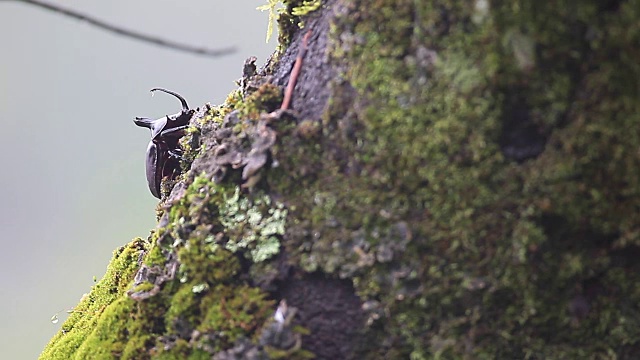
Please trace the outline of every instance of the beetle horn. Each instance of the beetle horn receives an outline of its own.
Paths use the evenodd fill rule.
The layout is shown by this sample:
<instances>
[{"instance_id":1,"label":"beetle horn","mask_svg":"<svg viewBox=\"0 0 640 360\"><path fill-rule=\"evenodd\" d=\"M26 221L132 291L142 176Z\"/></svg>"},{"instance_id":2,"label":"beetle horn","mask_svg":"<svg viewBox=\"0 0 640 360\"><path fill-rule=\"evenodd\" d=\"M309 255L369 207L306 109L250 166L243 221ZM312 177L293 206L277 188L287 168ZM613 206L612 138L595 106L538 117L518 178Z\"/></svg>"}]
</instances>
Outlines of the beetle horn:
<instances>
[{"instance_id":1,"label":"beetle horn","mask_svg":"<svg viewBox=\"0 0 640 360\"><path fill-rule=\"evenodd\" d=\"M181 95L176 93L172 91L167 90L162 88L154 88L150 90L152 93L156 91L160 91L174 96L179 99L182 105L183 111L188 111L189 109L188 105L186 101Z\"/></svg>"},{"instance_id":2,"label":"beetle horn","mask_svg":"<svg viewBox=\"0 0 640 360\"><path fill-rule=\"evenodd\" d=\"M138 126L147 128L151 128L151 126L154 120L149 118L141 117L136 117L134 121L134 123Z\"/></svg>"},{"instance_id":3,"label":"beetle horn","mask_svg":"<svg viewBox=\"0 0 640 360\"><path fill-rule=\"evenodd\" d=\"M150 129L151 131L151 136L154 140L162 131L167 122L164 118L163 121L155 120L149 118L143 117L135 117L134 123L138 126Z\"/></svg>"}]
</instances>

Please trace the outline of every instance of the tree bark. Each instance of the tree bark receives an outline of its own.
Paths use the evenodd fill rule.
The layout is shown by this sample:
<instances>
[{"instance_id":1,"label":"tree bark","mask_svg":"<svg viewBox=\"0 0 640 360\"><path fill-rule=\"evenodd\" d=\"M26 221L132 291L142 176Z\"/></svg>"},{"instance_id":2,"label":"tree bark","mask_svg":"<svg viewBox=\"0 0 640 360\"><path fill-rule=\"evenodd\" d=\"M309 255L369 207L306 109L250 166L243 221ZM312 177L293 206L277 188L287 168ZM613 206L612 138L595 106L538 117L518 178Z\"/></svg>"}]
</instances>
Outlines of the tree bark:
<instances>
[{"instance_id":1,"label":"tree bark","mask_svg":"<svg viewBox=\"0 0 640 360\"><path fill-rule=\"evenodd\" d=\"M212 358L216 359L309 358L329 359L524 358L637 358L640 354L640 266L636 260L640 246L640 1L493 1L325 0L317 10L301 1L290 1L280 18L282 50L257 74L248 60L240 86L222 106L201 109L192 122L194 131L183 140L187 168L159 208L159 225L148 240L137 239L117 252L104 279L85 297L42 354L42 358ZM310 34L290 110L277 110L305 34Z\"/></svg>"}]
</instances>

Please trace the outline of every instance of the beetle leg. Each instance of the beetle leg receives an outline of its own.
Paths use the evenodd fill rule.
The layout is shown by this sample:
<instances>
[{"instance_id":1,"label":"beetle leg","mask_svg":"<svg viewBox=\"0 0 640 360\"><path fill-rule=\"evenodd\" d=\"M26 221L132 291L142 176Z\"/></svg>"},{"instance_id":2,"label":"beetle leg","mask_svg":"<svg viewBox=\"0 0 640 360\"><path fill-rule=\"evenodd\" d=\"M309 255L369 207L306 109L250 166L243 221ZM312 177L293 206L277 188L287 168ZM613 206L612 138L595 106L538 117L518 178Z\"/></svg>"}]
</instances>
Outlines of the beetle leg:
<instances>
[{"instance_id":1,"label":"beetle leg","mask_svg":"<svg viewBox=\"0 0 640 360\"><path fill-rule=\"evenodd\" d=\"M184 130L188 129L188 125L184 125L186 126L180 126L178 127L165 130L160 133L160 136L164 138L173 137L182 137L184 134Z\"/></svg>"},{"instance_id":2,"label":"beetle leg","mask_svg":"<svg viewBox=\"0 0 640 360\"><path fill-rule=\"evenodd\" d=\"M175 159L182 160L183 160L182 153L184 152L180 149L169 149L171 150L167 150L167 152L170 158L171 157Z\"/></svg>"},{"instance_id":3,"label":"beetle leg","mask_svg":"<svg viewBox=\"0 0 640 360\"><path fill-rule=\"evenodd\" d=\"M160 186L162 178L162 171L165 161L164 157L162 155L161 146L151 141L149 144L147 151L146 166L146 176L149 189L153 196L157 198L161 198Z\"/></svg>"}]
</instances>

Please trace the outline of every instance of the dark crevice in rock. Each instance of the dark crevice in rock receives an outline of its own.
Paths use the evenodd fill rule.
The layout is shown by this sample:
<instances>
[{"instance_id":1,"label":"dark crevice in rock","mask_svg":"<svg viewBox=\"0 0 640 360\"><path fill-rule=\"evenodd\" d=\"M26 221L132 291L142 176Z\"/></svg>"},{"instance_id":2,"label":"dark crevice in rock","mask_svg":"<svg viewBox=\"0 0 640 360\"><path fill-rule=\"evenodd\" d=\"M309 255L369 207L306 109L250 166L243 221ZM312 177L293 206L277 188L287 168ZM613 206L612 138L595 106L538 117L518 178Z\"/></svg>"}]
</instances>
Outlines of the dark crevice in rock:
<instances>
[{"instance_id":1,"label":"dark crevice in rock","mask_svg":"<svg viewBox=\"0 0 640 360\"><path fill-rule=\"evenodd\" d=\"M505 157L516 161L520 163L537 156L543 151L547 140L547 136L545 136L539 126L535 124L531 116L531 110L525 99L525 95L516 94L509 95L505 101L503 128L499 141L500 146Z\"/></svg>"},{"instance_id":2,"label":"dark crevice in rock","mask_svg":"<svg viewBox=\"0 0 640 360\"><path fill-rule=\"evenodd\" d=\"M298 309L296 322L311 331L309 335L303 337L302 341L304 348L314 353L318 359L351 359L356 358L357 349L362 342L360 331L364 323L364 316L359 298L354 292L354 288L350 281L328 277L321 273L314 273L294 276L282 282L277 296L281 299L285 299L289 305Z\"/></svg>"}]
</instances>

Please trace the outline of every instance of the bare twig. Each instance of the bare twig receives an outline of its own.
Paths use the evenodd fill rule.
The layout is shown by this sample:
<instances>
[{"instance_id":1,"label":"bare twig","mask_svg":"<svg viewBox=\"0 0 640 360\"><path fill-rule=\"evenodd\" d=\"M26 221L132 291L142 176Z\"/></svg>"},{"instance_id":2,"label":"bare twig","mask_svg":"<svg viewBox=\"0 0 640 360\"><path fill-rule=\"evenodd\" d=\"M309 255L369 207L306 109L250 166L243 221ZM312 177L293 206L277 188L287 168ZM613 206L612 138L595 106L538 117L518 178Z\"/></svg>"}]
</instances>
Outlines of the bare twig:
<instances>
[{"instance_id":1,"label":"bare twig","mask_svg":"<svg viewBox=\"0 0 640 360\"><path fill-rule=\"evenodd\" d=\"M307 50L308 44L308 39L311 34L311 30L308 30L306 34L304 35L300 49L296 58L296 61L292 70L289 81L287 87L285 91L284 98L281 107L282 111L288 109L290 105L293 91L296 84L297 80L302 64L303 59Z\"/></svg>"},{"instance_id":2,"label":"bare twig","mask_svg":"<svg viewBox=\"0 0 640 360\"><path fill-rule=\"evenodd\" d=\"M135 31L126 29L107 23L103 21L70 9L38 0L8 0L11 1L16 1L31 5L85 22L109 32L141 41L172 49L195 54L215 57L229 54L235 51L233 47L218 49L212 49L187 45L167 40Z\"/></svg>"}]
</instances>

